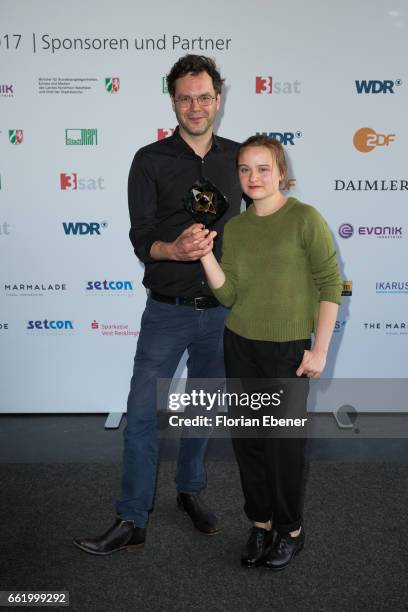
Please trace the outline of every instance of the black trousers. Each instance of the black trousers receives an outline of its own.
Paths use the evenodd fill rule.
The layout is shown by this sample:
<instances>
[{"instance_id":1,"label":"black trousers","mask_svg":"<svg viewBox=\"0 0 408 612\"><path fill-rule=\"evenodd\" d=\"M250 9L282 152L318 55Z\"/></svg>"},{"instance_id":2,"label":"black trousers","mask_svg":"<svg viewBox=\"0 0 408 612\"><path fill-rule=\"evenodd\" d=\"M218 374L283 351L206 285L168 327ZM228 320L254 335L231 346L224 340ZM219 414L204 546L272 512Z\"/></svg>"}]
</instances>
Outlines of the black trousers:
<instances>
[{"instance_id":1,"label":"black trousers","mask_svg":"<svg viewBox=\"0 0 408 612\"><path fill-rule=\"evenodd\" d=\"M299 437L288 437L277 432L265 432L265 428L250 432L241 427L233 429L232 442L235 455L239 468L242 488L245 500L244 511L250 520L258 522L273 520L274 528L283 535L296 530L302 525L302 516L305 479L305 449L306 439L304 427L299 432ZM282 379L289 384L289 391L281 405L277 408L268 409L279 419L289 416L299 417L306 416L306 408L309 382L307 378L299 379L295 373L301 362L305 349L310 349L311 343L310 339L282 342L250 340L242 337L225 328L224 337L224 353L228 391L236 390L239 383L245 393L266 392L274 393L280 389ZM255 413L251 408L237 408L229 405L229 416L245 415L260 416L269 412L263 408Z\"/></svg>"}]
</instances>

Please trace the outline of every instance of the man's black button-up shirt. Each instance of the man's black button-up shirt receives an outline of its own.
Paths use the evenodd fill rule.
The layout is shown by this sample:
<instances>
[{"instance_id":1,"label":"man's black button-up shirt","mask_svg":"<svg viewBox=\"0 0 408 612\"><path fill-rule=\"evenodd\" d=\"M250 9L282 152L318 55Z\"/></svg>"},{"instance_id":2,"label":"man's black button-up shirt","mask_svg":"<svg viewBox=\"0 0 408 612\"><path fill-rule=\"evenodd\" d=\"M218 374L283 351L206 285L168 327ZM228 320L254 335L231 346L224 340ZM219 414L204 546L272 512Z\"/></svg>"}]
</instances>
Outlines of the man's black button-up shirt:
<instances>
[{"instance_id":1,"label":"man's black button-up shirt","mask_svg":"<svg viewBox=\"0 0 408 612\"><path fill-rule=\"evenodd\" d=\"M217 136L213 137L212 147L202 159L181 137L177 128L172 136L141 148L135 155L130 171L128 185L128 197L131 226L130 238L137 256L145 265L143 284L150 289L169 296L178 296L191 297L203 295L211 295L202 266L200 261L185 262L164 260L159 262L150 257L151 245L157 240L172 242L188 227L195 223L184 207L183 198L196 181L209 179L228 200L229 207L225 214L211 228L218 232L214 250L216 257L220 260L222 234L225 223L232 217L239 214L242 195L236 168L236 158L238 143Z\"/></svg>"}]
</instances>

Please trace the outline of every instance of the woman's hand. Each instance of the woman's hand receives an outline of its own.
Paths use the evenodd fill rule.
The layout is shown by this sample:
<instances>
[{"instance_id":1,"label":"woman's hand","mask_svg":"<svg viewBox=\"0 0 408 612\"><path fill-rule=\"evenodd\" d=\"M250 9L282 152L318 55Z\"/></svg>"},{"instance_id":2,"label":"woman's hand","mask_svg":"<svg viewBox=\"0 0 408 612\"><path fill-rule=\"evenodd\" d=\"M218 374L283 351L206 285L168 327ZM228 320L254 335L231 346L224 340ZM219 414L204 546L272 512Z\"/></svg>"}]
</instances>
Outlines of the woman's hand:
<instances>
[{"instance_id":1,"label":"woman's hand","mask_svg":"<svg viewBox=\"0 0 408 612\"><path fill-rule=\"evenodd\" d=\"M217 231L213 231L205 230L208 232L199 244L200 248L204 249L204 254L199 258L202 260L210 253L212 253L214 245L214 240L217 235Z\"/></svg>"},{"instance_id":2,"label":"woman's hand","mask_svg":"<svg viewBox=\"0 0 408 612\"><path fill-rule=\"evenodd\" d=\"M300 377L300 376L305 375L311 378L318 378L324 369L326 362L327 351L312 348L311 350L305 350L302 361L299 367L296 371L296 375Z\"/></svg>"}]
</instances>

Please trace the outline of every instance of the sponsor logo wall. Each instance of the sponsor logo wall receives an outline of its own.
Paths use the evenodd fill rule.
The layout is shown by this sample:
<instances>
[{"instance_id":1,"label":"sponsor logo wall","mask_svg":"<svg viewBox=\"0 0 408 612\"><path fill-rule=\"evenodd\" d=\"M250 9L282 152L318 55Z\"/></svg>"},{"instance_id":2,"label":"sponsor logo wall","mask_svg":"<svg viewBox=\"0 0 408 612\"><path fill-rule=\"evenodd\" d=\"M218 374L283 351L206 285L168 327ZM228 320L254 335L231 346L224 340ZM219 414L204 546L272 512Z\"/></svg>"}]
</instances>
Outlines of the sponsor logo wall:
<instances>
[{"instance_id":1,"label":"sponsor logo wall","mask_svg":"<svg viewBox=\"0 0 408 612\"><path fill-rule=\"evenodd\" d=\"M252 134L267 134L283 143L288 160L288 173L281 183L282 191L318 208L328 221L338 251L343 281L343 302L338 315L325 376L339 378L406 378L408 353L407 292L408 173L406 169L406 61L400 49L408 47L403 29L396 28L385 49L374 50L366 59L363 72L356 64L353 48L360 48L362 32L369 18L372 39L383 38L383 19L368 0L362 2L364 19L348 14L336 24L323 12L314 14L314 28L325 33L325 45L297 20L292 23L290 55L286 54L288 11L284 3L278 6L254 0L253 10L241 21L220 5L215 19L198 25L186 0L181 0L182 21L169 22L167 7L148 6L138 15L132 0L124 0L124 14L136 14L132 26L123 18L122 27L113 7L87 2L83 23L91 22L96 13L100 31L79 29L68 3L61 5L58 16L46 17L46 0L39 0L22 16L17 2L10 10L0 30L0 58L3 67L0 85L0 327L3 384L0 412L99 412L124 411L146 292L142 285L143 267L138 261L128 238L127 176L135 151L150 142L171 137L176 125L167 90L166 73L179 56L191 52L214 56L227 82L217 128L220 135L240 142ZM339 47L335 41L340 30L347 30L350 45ZM300 14L306 10L301 0L294 0L290 10ZM248 31L257 31L256 44L248 45ZM37 400L33 402L31 389L35 388Z\"/></svg>"}]
</instances>

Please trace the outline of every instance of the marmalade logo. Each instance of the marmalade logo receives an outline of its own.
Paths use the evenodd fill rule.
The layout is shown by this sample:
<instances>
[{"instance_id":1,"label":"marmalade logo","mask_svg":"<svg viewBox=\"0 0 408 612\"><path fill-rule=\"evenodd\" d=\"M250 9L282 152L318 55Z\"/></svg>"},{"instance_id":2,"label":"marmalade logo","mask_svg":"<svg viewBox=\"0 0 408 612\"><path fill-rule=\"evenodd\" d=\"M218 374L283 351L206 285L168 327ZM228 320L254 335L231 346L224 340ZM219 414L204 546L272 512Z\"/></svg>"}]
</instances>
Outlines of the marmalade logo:
<instances>
[{"instance_id":1,"label":"marmalade logo","mask_svg":"<svg viewBox=\"0 0 408 612\"><path fill-rule=\"evenodd\" d=\"M377 147L388 147L395 139L396 135L392 133L388 134L377 133L373 128L365 127L356 131L353 137L353 142L354 146L359 152L364 153L370 152Z\"/></svg>"}]
</instances>

